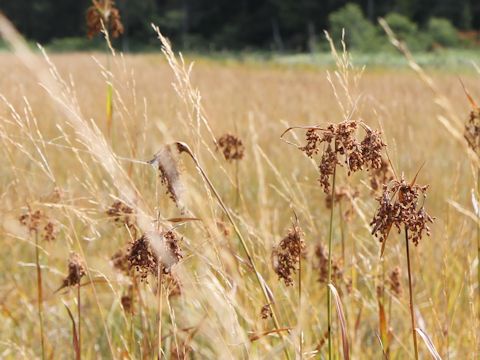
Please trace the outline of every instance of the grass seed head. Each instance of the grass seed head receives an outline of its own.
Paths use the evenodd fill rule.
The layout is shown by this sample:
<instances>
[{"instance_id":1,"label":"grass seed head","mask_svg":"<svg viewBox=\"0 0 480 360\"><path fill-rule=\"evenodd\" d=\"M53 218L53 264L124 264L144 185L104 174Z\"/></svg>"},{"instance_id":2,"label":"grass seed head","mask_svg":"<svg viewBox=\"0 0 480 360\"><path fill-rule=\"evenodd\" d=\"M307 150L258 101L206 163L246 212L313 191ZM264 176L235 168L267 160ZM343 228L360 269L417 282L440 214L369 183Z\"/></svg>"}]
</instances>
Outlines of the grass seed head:
<instances>
[{"instance_id":1,"label":"grass seed head","mask_svg":"<svg viewBox=\"0 0 480 360\"><path fill-rule=\"evenodd\" d=\"M121 226L126 226L131 229L135 228L136 221L136 217L133 209L122 202L117 200L107 209L106 214L111 218L112 218L115 223Z\"/></svg>"},{"instance_id":2,"label":"grass seed head","mask_svg":"<svg viewBox=\"0 0 480 360\"><path fill-rule=\"evenodd\" d=\"M304 234L300 227L295 224L288 232L288 233L273 250L272 255L274 271L277 273L278 277L284 281L287 286L293 285L293 275L298 268L299 261L301 256L304 256L305 248Z\"/></svg>"},{"instance_id":3,"label":"grass seed head","mask_svg":"<svg viewBox=\"0 0 480 360\"><path fill-rule=\"evenodd\" d=\"M402 286L401 283L401 268L397 266L390 272L389 276L389 280L390 290L397 298L401 296L403 292Z\"/></svg>"},{"instance_id":4,"label":"grass seed head","mask_svg":"<svg viewBox=\"0 0 480 360\"><path fill-rule=\"evenodd\" d=\"M68 262L68 275L63 281L62 287L69 287L79 285L82 277L86 275L86 271L85 266L79 254L72 252L69 257Z\"/></svg>"},{"instance_id":5,"label":"grass seed head","mask_svg":"<svg viewBox=\"0 0 480 360\"><path fill-rule=\"evenodd\" d=\"M468 144L473 151L478 155L480 155L480 107L471 111L469 118L465 126L464 136Z\"/></svg>"},{"instance_id":6,"label":"grass seed head","mask_svg":"<svg viewBox=\"0 0 480 360\"><path fill-rule=\"evenodd\" d=\"M404 226L409 233L409 239L417 246L424 233L429 236L431 234L427 223L433 223L434 218L429 215L425 210L423 203L427 195L428 186L421 186L414 184L408 184L403 178L400 180L393 180L390 185L384 185L383 192L377 199L379 206L370 224L372 227L372 234L379 238L380 242L386 241L392 227L395 226L399 233ZM419 203L422 199L422 204Z\"/></svg>"},{"instance_id":7,"label":"grass seed head","mask_svg":"<svg viewBox=\"0 0 480 360\"><path fill-rule=\"evenodd\" d=\"M230 162L238 160L241 160L244 156L245 151L245 147L241 139L234 135L227 133L220 137L217 141L217 150L222 151L225 159Z\"/></svg>"}]
</instances>

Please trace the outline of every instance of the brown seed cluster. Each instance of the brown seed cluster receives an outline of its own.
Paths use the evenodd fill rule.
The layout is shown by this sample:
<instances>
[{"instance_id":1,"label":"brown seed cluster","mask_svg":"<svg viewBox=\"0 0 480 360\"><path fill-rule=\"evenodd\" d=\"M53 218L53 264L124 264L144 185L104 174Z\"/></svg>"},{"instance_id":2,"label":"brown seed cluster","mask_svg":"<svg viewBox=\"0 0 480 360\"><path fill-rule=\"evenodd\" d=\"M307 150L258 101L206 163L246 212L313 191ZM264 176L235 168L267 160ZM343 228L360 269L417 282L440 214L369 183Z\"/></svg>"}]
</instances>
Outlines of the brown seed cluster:
<instances>
[{"instance_id":1,"label":"brown seed cluster","mask_svg":"<svg viewBox=\"0 0 480 360\"><path fill-rule=\"evenodd\" d=\"M135 269L138 274L139 274L142 281L146 281L149 274L157 275L157 269L158 259L156 255L152 250L150 246L149 241L146 235L142 235L141 237L134 241L131 245L127 255L130 269Z\"/></svg>"},{"instance_id":2,"label":"brown seed cluster","mask_svg":"<svg viewBox=\"0 0 480 360\"><path fill-rule=\"evenodd\" d=\"M401 296L403 291L401 283L401 268L397 266L393 269L389 275L389 280L390 290L397 298Z\"/></svg>"},{"instance_id":3,"label":"brown seed cluster","mask_svg":"<svg viewBox=\"0 0 480 360\"><path fill-rule=\"evenodd\" d=\"M319 278L319 282L326 284L328 283L328 258L329 256L328 251L322 243L317 246L315 250L315 254L318 260ZM342 261L339 259L332 259L332 283L338 288L340 287L336 285L340 285L345 282Z\"/></svg>"},{"instance_id":4,"label":"brown seed cluster","mask_svg":"<svg viewBox=\"0 0 480 360\"><path fill-rule=\"evenodd\" d=\"M125 31L121 19L119 10L115 6L115 2L112 0L92 0L92 5L87 10L86 14L87 36L90 39L102 31L102 22L112 38L117 38Z\"/></svg>"},{"instance_id":5,"label":"brown seed cluster","mask_svg":"<svg viewBox=\"0 0 480 360\"><path fill-rule=\"evenodd\" d=\"M423 203L420 205L420 200L425 200L428 186L421 186L414 184L408 184L403 178L399 181L394 179L390 185L384 185L383 192L377 199L379 206L370 225L372 226L372 234L379 238L380 242L385 242L393 225L400 232L403 226L408 232L409 239L417 246L424 233L429 236L431 234L427 223L433 223L434 218L429 215L425 210Z\"/></svg>"},{"instance_id":6,"label":"brown seed cluster","mask_svg":"<svg viewBox=\"0 0 480 360\"><path fill-rule=\"evenodd\" d=\"M303 238L304 234L299 226L295 225L289 230L287 235L280 241L279 245L274 248L272 253L273 267L279 278L283 280L287 286L293 285L293 274L298 268L300 257L305 255L305 242Z\"/></svg>"},{"instance_id":7,"label":"brown seed cluster","mask_svg":"<svg viewBox=\"0 0 480 360\"><path fill-rule=\"evenodd\" d=\"M225 159L230 162L236 160L240 160L244 157L245 147L241 139L232 134L226 133L220 137L217 141L217 150L222 151Z\"/></svg>"},{"instance_id":8,"label":"brown seed cluster","mask_svg":"<svg viewBox=\"0 0 480 360\"><path fill-rule=\"evenodd\" d=\"M43 211L39 210L34 210L28 209L28 212L22 214L19 218L19 222L28 229L29 232L37 234L45 241L50 242L55 240L58 232L57 224L47 216Z\"/></svg>"},{"instance_id":9,"label":"brown seed cluster","mask_svg":"<svg viewBox=\"0 0 480 360\"><path fill-rule=\"evenodd\" d=\"M107 209L106 214L118 225L122 226L126 226L130 229L133 230L135 226L136 222L136 217L133 209L121 201L116 201L112 202L114 203Z\"/></svg>"},{"instance_id":10,"label":"brown seed cluster","mask_svg":"<svg viewBox=\"0 0 480 360\"><path fill-rule=\"evenodd\" d=\"M180 246L180 242L181 240L176 233L172 230L171 230L164 233L163 234L167 248L169 251L170 257L171 255L174 259L174 263L176 263L180 261L183 257L183 255ZM164 266L164 269L167 274L170 270L170 266Z\"/></svg>"},{"instance_id":11,"label":"brown seed cluster","mask_svg":"<svg viewBox=\"0 0 480 360\"><path fill-rule=\"evenodd\" d=\"M465 126L464 137L472 150L478 155L480 155L480 108L471 111L469 118Z\"/></svg>"},{"instance_id":12,"label":"brown seed cluster","mask_svg":"<svg viewBox=\"0 0 480 360\"><path fill-rule=\"evenodd\" d=\"M139 274L142 281L146 281L149 274L156 276L158 273L158 257L150 246L150 241L148 236L145 234L132 243L127 254L129 269L135 269L138 274ZM162 235L165 242L166 248L168 251L168 256L172 258L174 264L181 260L183 256L181 251L180 244L181 240L175 232L171 230L163 233ZM165 275L170 273L171 264L166 264L160 263L161 270Z\"/></svg>"},{"instance_id":13,"label":"brown seed cluster","mask_svg":"<svg viewBox=\"0 0 480 360\"><path fill-rule=\"evenodd\" d=\"M63 281L62 288L72 286L79 285L82 277L86 275L86 272L84 264L80 256L76 253L72 252L69 257L68 262L68 273L67 277Z\"/></svg>"},{"instance_id":14,"label":"brown seed cluster","mask_svg":"<svg viewBox=\"0 0 480 360\"><path fill-rule=\"evenodd\" d=\"M260 313L261 318L265 320L272 317L273 316L270 304L264 304L266 305L262 306Z\"/></svg>"},{"instance_id":15,"label":"brown seed cluster","mask_svg":"<svg viewBox=\"0 0 480 360\"><path fill-rule=\"evenodd\" d=\"M317 127L308 129L306 133L306 145L300 148L309 158L320 153L320 148L323 144L323 150L319 165L320 176L319 181L325 193L329 194L330 186L330 178L333 174L337 165L345 165L349 175L364 168L368 169L376 169L381 167L381 152L385 145L378 131L372 130L364 124L353 120L335 124L331 124L325 129ZM356 136L359 125L364 129L365 135L362 141L358 141Z\"/></svg>"}]
</instances>

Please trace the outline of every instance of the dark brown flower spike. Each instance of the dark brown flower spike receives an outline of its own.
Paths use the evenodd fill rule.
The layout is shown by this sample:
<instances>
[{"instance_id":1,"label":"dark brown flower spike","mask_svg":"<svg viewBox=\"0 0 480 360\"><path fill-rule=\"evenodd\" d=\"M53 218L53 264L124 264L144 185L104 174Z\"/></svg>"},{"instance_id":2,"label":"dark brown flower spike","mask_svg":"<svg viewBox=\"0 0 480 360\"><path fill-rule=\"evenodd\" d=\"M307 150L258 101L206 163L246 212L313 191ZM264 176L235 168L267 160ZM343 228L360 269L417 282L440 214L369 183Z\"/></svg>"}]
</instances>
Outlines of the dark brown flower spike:
<instances>
[{"instance_id":1,"label":"dark brown flower spike","mask_svg":"<svg viewBox=\"0 0 480 360\"><path fill-rule=\"evenodd\" d=\"M19 217L19 222L28 229L29 232L37 234L39 237L45 241L50 242L55 240L58 232L58 223L48 217L43 211L39 210L33 210L29 207L27 212L23 214Z\"/></svg>"},{"instance_id":2,"label":"dark brown flower spike","mask_svg":"<svg viewBox=\"0 0 480 360\"><path fill-rule=\"evenodd\" d=\"M133 209L121 201L118 200L113 202L113 204L107 209L106 214L113 219L116 224L122 226L126 226L131 230L135 227L136 221L136 217Z\"/></svg>"},{"instance_id":3,"label":"dark brown flower spike","mask_svg":"<svg viewBox=\"0 0 480 360\"><path fill-rule=\"evenodd\" d=\"M402 295L403 291L401 283L401 268L397 266L393 269L389 275L389 279L388 279L390 287L390 291L398 298Z\"/></svg>"},{"instance_id":4,"label":"dark brown flower spike","mask_svg":"<svg viewBox=\"0 0 480 360\"><path fill-rule=\"evenodd\" d=\"M237 160L241 160L244 157L245 147L241 139L236 136L232 134L226 133L220 137L217 141L217 150L222 152L226 160L230 162Z\"/></svg>"}]
</instances>

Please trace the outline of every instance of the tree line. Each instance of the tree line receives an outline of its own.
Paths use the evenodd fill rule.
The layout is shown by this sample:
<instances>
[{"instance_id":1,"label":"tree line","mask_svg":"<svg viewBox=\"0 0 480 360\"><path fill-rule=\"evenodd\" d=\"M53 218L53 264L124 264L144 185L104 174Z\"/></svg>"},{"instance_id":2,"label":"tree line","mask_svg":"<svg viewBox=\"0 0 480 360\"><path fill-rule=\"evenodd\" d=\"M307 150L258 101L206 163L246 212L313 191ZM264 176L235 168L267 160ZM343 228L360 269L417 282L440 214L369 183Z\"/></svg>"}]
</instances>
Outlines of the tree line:
<instances>
[{"instance_id":1,"label":"tree line","mask_svg":"<svg viewBox=\"0 0 480 360\"><path fill-rule=\"evenodd\" d=\"M176 45L184 49L207 50L228 50L263 49L304 51L313 49L325 28L335 32L339 26L345 25L353 37L362 36L368 40L360 41L352 38L353 44L359 47L374 43L378 36L375 20L379 17L390 16L416 40L415 30L420 33L424 30L431 30L431 36L435 37L435 32L446 33L454 28L475 36L475 30L480 30L480 1L474 0L275 0L115 0L120 11L125 31L118 43L127 49L139 45L147 45L155 41L150 26L151 22L158 24L164 33L173 40ZM80 38L86 35L85 16L86 11L92 0L0 0L0 10L5 13L28 39L46 44L64 38ZM418 47L431 47L435 39L431 38Z\"/></svg>"}]
</instances>

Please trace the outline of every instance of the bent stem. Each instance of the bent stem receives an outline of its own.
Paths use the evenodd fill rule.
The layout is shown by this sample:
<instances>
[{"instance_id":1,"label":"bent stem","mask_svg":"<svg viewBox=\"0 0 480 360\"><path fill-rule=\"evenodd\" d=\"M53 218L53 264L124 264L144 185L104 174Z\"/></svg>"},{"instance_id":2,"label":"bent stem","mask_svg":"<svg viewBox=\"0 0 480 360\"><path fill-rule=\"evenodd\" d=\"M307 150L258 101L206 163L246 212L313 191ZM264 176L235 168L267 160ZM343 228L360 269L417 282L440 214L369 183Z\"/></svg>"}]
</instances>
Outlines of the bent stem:
<instances>
[{"instance_id":1,"label":"bent stem","mask_svg":"<svg viewBox=\"0 0 480 360\"><path fill-rule=\"evenodd\" d=\"M327 296L327 303L328 325L328 359L332 360L332 322L331 299L331 293L328 287L332 282L332 250L333 228L333 223L334 205L335 203L334 198L335 194L336 174L336 165L334 168L332 182L332 190L331 194L332 198L332 203L330 215L329 235L328 246L328 273Z\"/></svg>"},{"instance_id":2,"label":"bent stem","mask_svg":"<svg viewBox=\"0 0 480 360\"><path fill-rule=\"evenodd\" d=\"M413 301L412 280L411 271L410 256L409 247L408 234L408 230L405 226L405 242L406 246L407 264L408 275L409 291L409 296L410 310L411 320L412 334L414 347L415 359L418 360L418 348L416 335L415 324L414 308Z\"/></svg>"},{"instance_id":3,"label":"bent stem","mask_svg":"<svg viewBox=\"0 0 480 360\"><path fill-rule=\"evenodd\" d=\"M221 197L198 161L191 149L184 143L176 142L180 152L186 152L192 159L196 167L212 192L217 201L227 217L233 228L235 233L240 241L242 247L247 257L248 261L254 272L258 283L261 289L266 302L270 307L275 328L278 333L282 335L282 340L285 342L275 309L273 305L273 301L267 291L265 282L261 276L254 261L246 242L230 212L223 201ZM284 347L284 352L287 359L290 360L290 355L285 345Z\"/></svg>"},{"instance_id":4,"label":"bent stem","mask_svg":"<svg viewBox=\"0 0 480 360\"><path fill-rule=\"evenodd\" d=\"M36 261L37 283L37 295L38 313L40 328L41 345L42 357L43 360L45 359L45 346L44 335L43 312L43 301L42 280L42 276L40 264L39 243L38 237L38 233L39 232L35 231L35 251Z\"/></svg>"}]
</instances>

